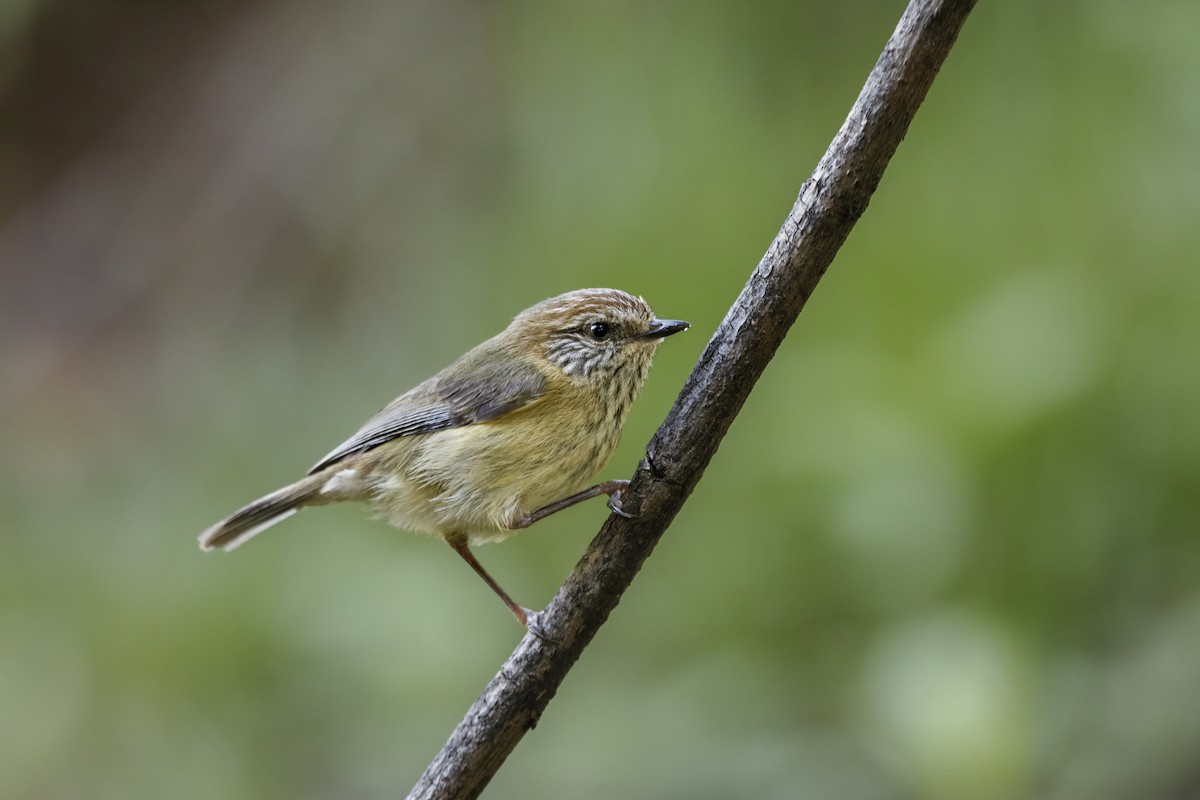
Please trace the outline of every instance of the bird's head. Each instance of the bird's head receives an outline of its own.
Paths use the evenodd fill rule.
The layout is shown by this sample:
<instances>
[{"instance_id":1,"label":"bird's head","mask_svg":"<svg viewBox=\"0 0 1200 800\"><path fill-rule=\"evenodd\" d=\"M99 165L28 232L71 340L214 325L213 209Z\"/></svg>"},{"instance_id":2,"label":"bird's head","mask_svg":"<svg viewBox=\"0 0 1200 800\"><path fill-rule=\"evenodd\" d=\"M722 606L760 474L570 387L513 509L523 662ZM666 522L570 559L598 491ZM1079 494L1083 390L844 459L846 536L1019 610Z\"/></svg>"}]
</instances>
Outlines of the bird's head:
<instances>
[{"instance_id":1,"label":"bird's head","mask_svg":"<svg viewBox=\"0 0 1200 800\"><path fill-rule=\"evenodd\" d=\"M574 382L580 383L613 379L634 381L636 393L644 379L655 349L662 339L689 327L689 322L658 319L643 299L615 289L582 289L547 299L521 312L514 320L509 329L524 347L530 348Z\"/></svg>"}]
</instances>

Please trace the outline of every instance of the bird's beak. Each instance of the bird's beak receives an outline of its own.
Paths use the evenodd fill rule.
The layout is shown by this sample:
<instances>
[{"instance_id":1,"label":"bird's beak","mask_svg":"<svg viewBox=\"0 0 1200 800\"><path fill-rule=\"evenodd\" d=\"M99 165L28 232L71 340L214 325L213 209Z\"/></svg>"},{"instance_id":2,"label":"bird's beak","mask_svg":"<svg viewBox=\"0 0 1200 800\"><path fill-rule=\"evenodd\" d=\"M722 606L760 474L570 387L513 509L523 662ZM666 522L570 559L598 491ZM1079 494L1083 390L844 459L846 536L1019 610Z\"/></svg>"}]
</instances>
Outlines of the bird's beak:
<instances>
[{"instance_id":1,"label":"bird's beak","mask_svg":"<svg viewBox=\"0 0 1200 800\"><path fill-rule=\"evenodd\" d=\"M638 338L653 339L660 339L685 330L691 326L689 322L678 320L663 320L655 319L651 323L648 331Z\"/></svg>"}]
</instances>

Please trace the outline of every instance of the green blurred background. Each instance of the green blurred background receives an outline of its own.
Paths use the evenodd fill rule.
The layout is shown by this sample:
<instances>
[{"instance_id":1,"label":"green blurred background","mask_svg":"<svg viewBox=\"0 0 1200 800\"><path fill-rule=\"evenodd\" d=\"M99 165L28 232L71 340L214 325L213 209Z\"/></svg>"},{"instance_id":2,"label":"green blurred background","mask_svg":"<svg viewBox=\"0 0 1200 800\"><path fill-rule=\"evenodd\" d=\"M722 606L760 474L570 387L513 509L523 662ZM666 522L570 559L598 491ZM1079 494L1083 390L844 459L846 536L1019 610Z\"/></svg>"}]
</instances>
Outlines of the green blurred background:
<instances>
[{"instance_id":1,"label":"green blurred background","mask_svg":"<svg viewBox=\"0 0 1200 800\"><path fill-rule=\"evenodd\" d=\"M3 798L386 798L404 794L522 634L502 606L443 543L387 529L356 507L309 510L232 556L200 554L195 534L233 508L295 477L378 408L545 296L584 286L620 286L695 327L664 346L607 477L626 476L848 109L905 4L899 0L721 3L529 2L3 0L0 12L0 790ZM739 417L697 491L545 715L488 789L489 798L1195 798L1200 793L1200 72L1200 3L1113 0L981 2L866 213ZM543 606L584 549L606 513L601 502L572 509L479 556L520 601Z\"/></svg>"}]
</instances>

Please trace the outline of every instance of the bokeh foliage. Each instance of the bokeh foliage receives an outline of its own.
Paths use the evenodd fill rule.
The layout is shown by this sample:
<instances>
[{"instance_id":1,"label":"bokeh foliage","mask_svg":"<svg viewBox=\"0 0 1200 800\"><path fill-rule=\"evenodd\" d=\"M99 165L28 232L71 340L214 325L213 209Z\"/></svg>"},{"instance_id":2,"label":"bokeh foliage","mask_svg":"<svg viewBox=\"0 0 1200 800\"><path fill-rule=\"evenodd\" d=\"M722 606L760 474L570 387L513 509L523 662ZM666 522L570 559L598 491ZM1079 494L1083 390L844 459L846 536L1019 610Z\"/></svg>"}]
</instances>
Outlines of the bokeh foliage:
<instances>
[{"instance_id":1,"label":"bokeh foliage","mask_svg":"<svg viewBox=\"0 0 1200 800\"><path fill-rule=\"evenodd\" d=\"M193 535L233 507L294 477L377 408L544 296L588 285L624 287L695 328L665 345L607 476L625 476L851 103L904 4L879 0L733 3L183 2L27 0L0 4L0 415L0 797L391 797L405 791L521 634L502 607L443 544L391 531L355 507L309 510L232 556L201 556ZM1200 271L1199 6L1191 0L983 1L976 10L866 214L743 411L692 499L548 712L489 789L489 797L1170 798L1200 795ZM520 600L535 607L549 598L601 522L601 503L572 509L479 556Z\"/></svg>"}]
</instances>

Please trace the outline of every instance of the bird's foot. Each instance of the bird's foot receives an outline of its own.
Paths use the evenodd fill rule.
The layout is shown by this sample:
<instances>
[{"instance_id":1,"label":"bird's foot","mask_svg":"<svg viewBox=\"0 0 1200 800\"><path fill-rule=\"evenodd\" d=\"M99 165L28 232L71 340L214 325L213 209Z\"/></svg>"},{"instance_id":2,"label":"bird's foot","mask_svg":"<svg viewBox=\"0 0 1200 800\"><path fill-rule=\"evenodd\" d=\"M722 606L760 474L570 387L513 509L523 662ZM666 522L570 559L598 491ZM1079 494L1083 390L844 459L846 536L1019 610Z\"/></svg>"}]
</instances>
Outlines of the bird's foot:
<instances>
[{"instance_id":1,"label":"bird's foot","mask_svg":"<svg viewBox=\"0 0 1200 800\"><path fill-rule=\"evenodd\" d=\"M609 495L607 504L610 510L617 515L627 519L632 519L634 515L623 510L621 503L621 499L623 490L628 487L628 481L620 481L623 485L613 490Z\"/></svg>"},{"instance_id":2,"label":"bird's foot","mask_svg":"<svg viewBox=\"0 0 1200 800\"><path fill-rule=\"evenodd\" d=\"M557 640L550 636L548 632L542 623L542 612L538 612L528 609L522 608L525 618L523 622L528 632L544 642L551 644L558 644Z\"/></svg>"}]
</instances>

